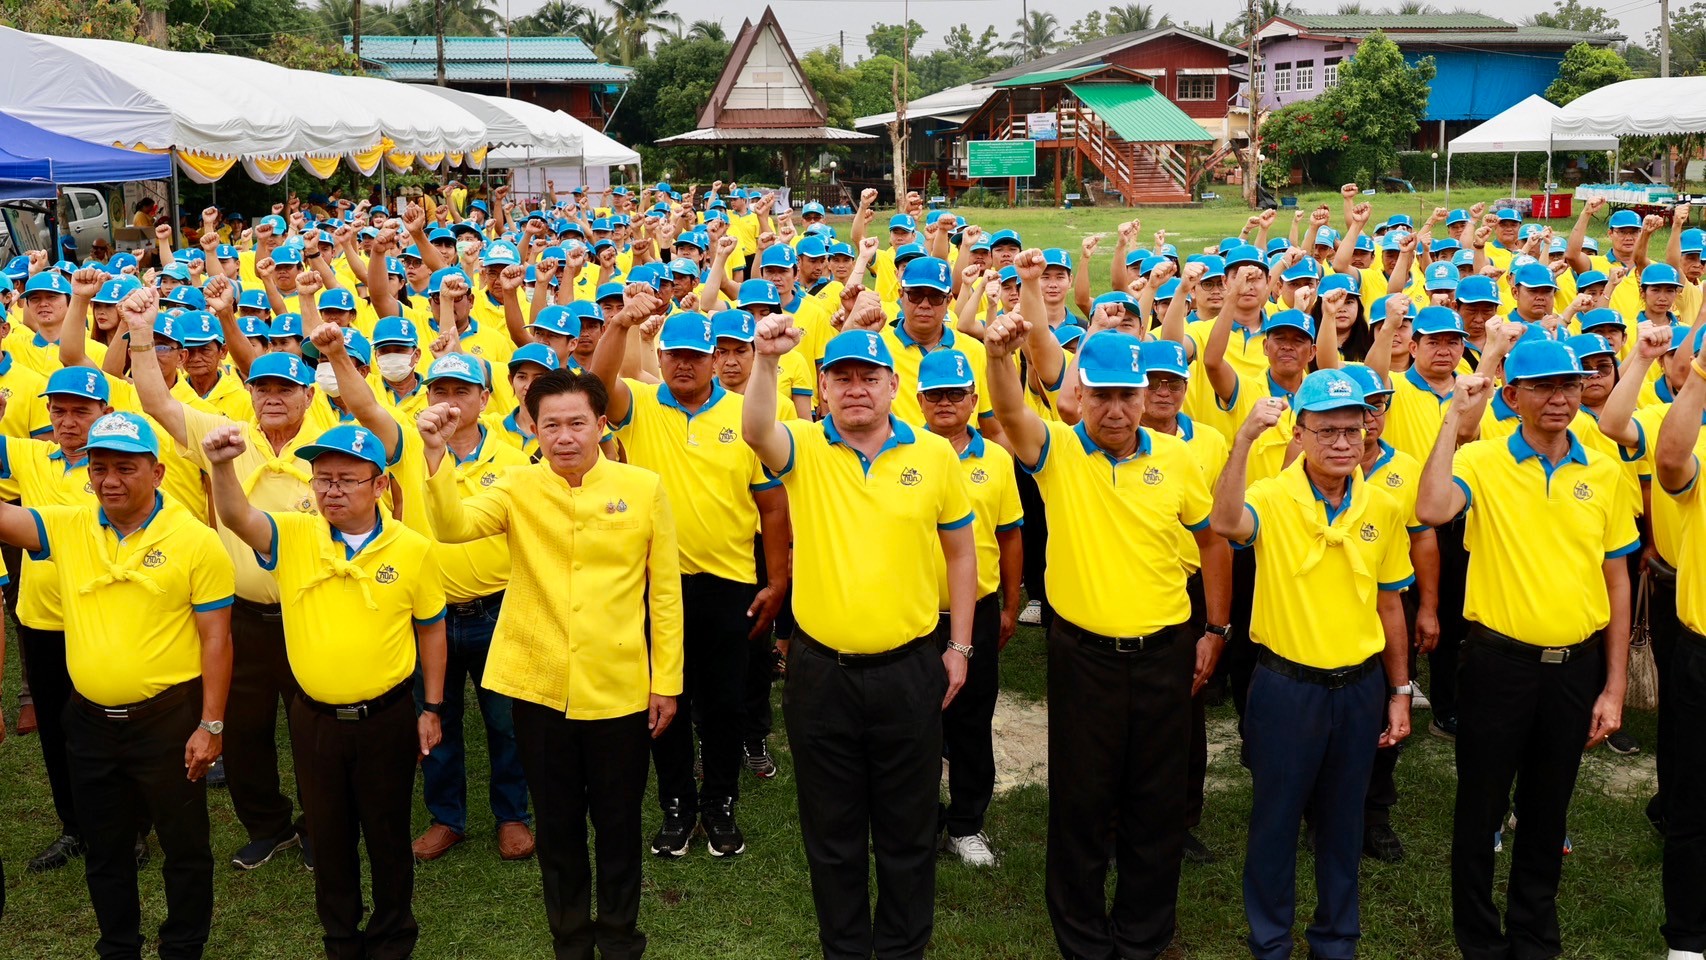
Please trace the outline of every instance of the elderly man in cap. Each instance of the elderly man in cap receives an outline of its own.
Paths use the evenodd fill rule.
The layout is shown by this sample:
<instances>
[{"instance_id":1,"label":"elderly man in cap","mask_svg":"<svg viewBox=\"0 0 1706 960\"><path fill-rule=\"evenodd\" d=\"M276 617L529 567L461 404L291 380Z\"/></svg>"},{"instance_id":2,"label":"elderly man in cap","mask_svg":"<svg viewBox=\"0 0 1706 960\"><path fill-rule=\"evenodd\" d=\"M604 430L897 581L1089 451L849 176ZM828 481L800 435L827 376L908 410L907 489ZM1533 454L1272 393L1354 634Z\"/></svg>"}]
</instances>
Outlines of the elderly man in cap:
<instances>
[{"instance_id":1,"label":"elderly man in cap","mask_svg":"<svg viewBox=\"0 0 1706 960\"><path fill-rule=\"evenodd\" d=\"M1056 615L1048 633L1050 790L1046 899L1058 946L1065 957L1159 956L1175 938L1177 891L1184 846L1192 697L1211 676L1223 644L1229 616L1230 550L1208 527L1211 502L1203 471L1183 440L1142 427L1147 381L1138 338L1112 330L1086 338L1076 358L1082 415L1078 426L1044 420L1027 405L1011 355L1031 329L1026 319L1011 313L994 320L986 335L994 404L1019 466L1036 477L1050 527L1047 586ZM1189 529L1201 555L1209 627L1199 635L1192 630L1187 568L1177 530ZM1118 880L1110 912L1104 894L1109 826L1113 826Z\"/></svg>"},{"instance_id":2,"label":"elderly man in cap","mask_svg":"<svg viewBox=\"0 0 1706 960\"><path fill-rule=\"evenodd\" d=\"M56 582L59 595L79 598L66 606L63 655L74 692L63 716L71 779L87 859L86 878L101 934L95 950L101 957L142 957L143 942L137 887L136 823L151 820L161 841L167 915L160 927L160 957L199 959L209 934L213 904L213 874L204 775L219 752L231 665L229 625L234 586L232 563L213 531L159 491L164 472L155 431L143 417L129 413L107 413L88 426L84 468L96 502L22 508L0 503L0 539L24 548Z\"/></svg>"},{"instance_id":3,"label":"elderly man in cap","mask_svg":"<svg viewBox=\"0 0 1706 960\"><path fill-rule=\"evenodd\" d=\"M1214 530L1259 554L1250 636L1260 651L1244 714L1255 797L1243 876L1250 951L1258 960L1285 960L1292 952L1297 838L1306 806L1314 816L1318 906L1307 934L1312 957L1351 958L1360 935L1358 885L1364 801L1377 747L1395 746L1409 733L1408 638L1398 593L1413 581L1405 516L1396 501L1361 477L1367 405L1363 386L1341 370L1310 373L1294 395L1293 439L1303 453L1276 476L1245 485L1251 443L1279 423L1289 403L1283 398L1262 398L1239 430L1215 493Z\"/></svg>"},{"instance_id":4,"label":"elderly man in cap","mask_svg":"<svg viewBox=\"0 0 1706 960\"><path fill-rule=\"evenodd\" d=\"M785 315L765 318L757 332L758 355L743 408L742 433L770 474L782 478L788 492L794 544L794 613L799 626L787 650L789 678L783 706L794 753L800 814L823 953L827 957L922 957L933 928L938 797L943 730L941 716L965 682L972 646L978 568L972 510L952 443L916 429L890 413L898 385L894 359L882 337L870 331L844 331L827 343L819 381L827 416L821 422L776 420L776 359L798 345L803 334ZM944 649L939 639L938 552L945 555L951 635ZM868 876L873 841L877 878L876 916L873 924ZM850 568L844 560L854 551L866 560Z\"/></svg>"},{"instance_id":5,"label":"elderly man in cap","mask_svg":"<svg viewBox=\"0 0 1706 960\"><path fill-rule=\"evenodd\" d=\"M1570 431L1586 376L1574 352L1562 342L1539 339L1518 343L1505 359L1502 399L1520 415L1521 425L1507 440L1486 439L1458 446L1473 435L1493 389L1483 376L1459 378L1436 444L1426 463L1417 504L1419 521L1437 526L1463 514L1469 559L1464 608L1470 626L1459 666L1457 784L1451 871L1454 933L1465 960L1557 956L1561 949L1556 898L1562 867L1565 820L1584 749L1594 747L1620 726L1627 679L1630 603L1626 555L1640 548L1622 465L1581 443ZM1501 828L1515 783L1522 819L1510 872L1507 910L1502 923L1492 898L1494 857L1488 834Z\"/></svg>"}]
</instances>

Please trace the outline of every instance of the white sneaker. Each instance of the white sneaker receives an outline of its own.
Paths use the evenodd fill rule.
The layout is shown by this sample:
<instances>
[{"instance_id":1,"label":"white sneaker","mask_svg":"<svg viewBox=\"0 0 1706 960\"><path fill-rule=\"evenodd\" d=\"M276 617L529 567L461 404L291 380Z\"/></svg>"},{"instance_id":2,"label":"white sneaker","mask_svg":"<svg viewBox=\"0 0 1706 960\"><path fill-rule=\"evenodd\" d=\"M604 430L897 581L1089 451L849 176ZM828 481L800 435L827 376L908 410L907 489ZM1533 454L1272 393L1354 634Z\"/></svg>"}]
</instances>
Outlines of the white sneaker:
<instances>
[{"instance_id":1,"label":"white sneaker","mask_svg":"<svg viewBox=\"0 0 1706 960\"><path fill-rule=\"evenodd\" d=\"M1706 960L1706 955L1701 952L1691 952L1673 949L1668 952L1667 960Z\"/></svg>"},{"instance_id":2,"label":"white sneaker","mask_svg":"<svg viewBox=\"0 0 1706 960\"><path fill-rule=\"evenodd\" d=\"M1431 702L1428 698L1420 685L1412 680L1413 691L1412 700L1412 706L1413 710L1431 710Z\"/></svg>"},{"instance_id":3,"label":"white sneaker","mask_svg":"<svg viewBox=\"0 0 1706 960\"><path fill-rule=\"evenodd\" d=\"M1020 624L1041 625L1041 608L1040 601L1030 600L1017 617Z\"/></svg>"},{"instance_id":4,"label":"white sneaker","mask_svg":"<svg viewBox=\"0 0 1706 960\"><path fill-rule=\"evenodd\" d=\"M997 859L985 834L980 832L968 836L957 838L950 835L946 837L946 850L960 857L966 865L976 867L992 867L996 865Z\"/></svg>"}]
</instances>

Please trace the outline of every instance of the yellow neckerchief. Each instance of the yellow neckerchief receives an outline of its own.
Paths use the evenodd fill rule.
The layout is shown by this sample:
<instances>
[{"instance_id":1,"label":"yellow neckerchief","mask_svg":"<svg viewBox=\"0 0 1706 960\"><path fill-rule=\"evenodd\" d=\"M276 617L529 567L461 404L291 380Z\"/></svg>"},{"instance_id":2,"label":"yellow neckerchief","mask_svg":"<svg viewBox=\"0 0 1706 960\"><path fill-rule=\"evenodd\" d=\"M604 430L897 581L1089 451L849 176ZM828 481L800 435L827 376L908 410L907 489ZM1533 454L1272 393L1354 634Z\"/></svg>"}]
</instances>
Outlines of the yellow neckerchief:
<instances>
[{"instance_id":1,"label":"yellow neckerchief","mask_svg":"<svg viewBox=\"0 0 1706 960\"><path fill-rule=\"evenodd\" d=\"M1358 522L1366 511L1368 496L1363 490L1363 480L1360 466L1348 477L1343 508L1331 523L1323 522L1315 504L1322 502L1304 468L1304 458L1300 457L1282 472L1280 477L1285 491L1294 501L1303 506L1314 527L1310 548L1297 572L1299 577L1307 574L1323 561L1329 548L1343 548L1351 546L1350 541L1360 528ZM1376 583L1360 550L1346 548L1345 555L1355 577L1359 601L1367 604Z\"/></svg>"},{"instance_id":2,"label":"yellow neckerchief","mask_svg":"<svg viewBox=\"0 0 1706 960\"><path fill-rule=\"evenodd\" d=\"M164 500L157 491L154 512L145 524L129 536L141 538L141 542L123 564L112 558L104 531L97 539L98 555L105 572L79 588L80 595L87 596L100 587L124 581L136 583L158 597L166 591L155 580L140 569L152 552L147 547L162 540L188 519L188 515L175 513L162 518L159 514L164 510ZM103 509L101 514L104 525L108 525ZM113 532L117 539L117 531L114 527Z\"/></svg>"}]
</instances>

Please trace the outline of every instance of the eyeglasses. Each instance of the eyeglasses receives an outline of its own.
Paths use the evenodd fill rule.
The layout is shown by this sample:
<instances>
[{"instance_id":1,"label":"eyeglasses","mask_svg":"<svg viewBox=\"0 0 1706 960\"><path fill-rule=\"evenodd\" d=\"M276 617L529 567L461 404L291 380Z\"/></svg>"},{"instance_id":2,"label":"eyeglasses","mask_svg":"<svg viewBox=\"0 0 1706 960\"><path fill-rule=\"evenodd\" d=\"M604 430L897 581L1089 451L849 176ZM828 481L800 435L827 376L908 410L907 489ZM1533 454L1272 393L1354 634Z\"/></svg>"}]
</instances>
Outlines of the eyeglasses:
<instances>
[{"instance_id":1,"label":"eyeglasses","mask_svg":"<svg viewBox=\"0 0 1706 960\"><path fill-rule=\"evenodd\" d=\"M1583 379L1572 379L1568 381L1536 384L1526 383L1517 384L1518 388L1531 393L1543 399L1549 399L1560 396L1568 398L1578 397L1581 393L1583 388Z\"/></svg>"},{"instance_id":2,"label":"eyeglasses","mask_svg":"<svg viewBox=\"0 0 1706 960\"><path fill-rule=\"evenodd\" d=\"M1389 410L1391 403L1391 396L1365 396L1364 402L1371 408L1370 415L1377 415L1385 413Z\"/></svg>"},{"instance_id":3,"label":"eyeglasses","mask_svg":"<svg viewBox=\"0 0 1706 960\"><path fill-rule=\"evenodd\" d=\"M961 402L969 395L969 391L962 389L940 389L923 391L923 397L926 402L933 404L945 402L951 404L957 404Z\"/></svg>"},{"instance_id":4,"label":"eyeglasses","mask_svg":"<svg viewBox=\"0 0 1706 960\"><path fill-rule=\"evenodd\" d=\"M1614 375L1617 369L1615 363L1609 363L1591 367L1585 367L1588 379L1607 377Z\"/></svg>"},{"instance_id":5,"label":"eyeglasses","mask_svg":"<svg viewBox=\"0 0 1706 960\"><path fill-rule=\"evenodd\" d=\"M1314 429L1300 426L1305 432L1315 435L1322 443L1329 447L1338 445L1341 440L1353 445L1359 445L1364 441L1366 431L1361 427L1349 427Z\"/></svg>"},{"instance_id":6,"label":"eyeglasses","mask_svg":"<svg viewBox=\"0 0 1706 960\"><path fill-rule=\"evenodd\" d=\"M1148 388L1152 394L1157 391L1168 392L1185 389L1188 383L1185 379L1175 376L1162 376L1151 374L1148 378Z\"/></svg>"},{"instance_id":7,"label":"eyeglasses","mask_svg":"<svg viewBox=\"0 0 1706 960\"><path fill-rule=\"evenodd\" d=\"M1225 289L1225 282L1223 278L1213 278L1200 281L1197 288L1204 291L1216 291Z\"/></svg>"},{"instance_id":8,"label":"eyeglasses","mask_svg":"<svg viewBox=\"0 0 1706 960\"><path fill-rule=\"evenodd\" d=\"M937 291L925 289L911 288L903 291L903 296L910 302L932 306L940 305L946 302L948 294Z\"/></svg>"},{"instance_id":9,"label":"eyeglasses","mask_svg":"<svg viewBox=\"0 0 1706 960\"><path fill-rule=\"evenodd\" d=\"M311 483L312 488L318 493L342 492L372 483L379 479L382 475L362 480L347 480L319 477L312 478Z\"/></svg>"}]
</instances>

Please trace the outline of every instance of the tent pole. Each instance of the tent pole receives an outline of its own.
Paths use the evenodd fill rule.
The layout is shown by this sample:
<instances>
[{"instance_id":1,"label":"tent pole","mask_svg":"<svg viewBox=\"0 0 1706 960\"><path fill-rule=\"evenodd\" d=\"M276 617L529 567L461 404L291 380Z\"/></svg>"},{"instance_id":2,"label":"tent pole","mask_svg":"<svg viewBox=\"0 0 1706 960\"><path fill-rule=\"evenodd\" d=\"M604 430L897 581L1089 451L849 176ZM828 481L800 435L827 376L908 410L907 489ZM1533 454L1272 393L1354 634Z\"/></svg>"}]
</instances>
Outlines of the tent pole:
<instances>
[{"instance_id":1,"label":"tent pole","mask_svg":"<svg viewBox=\"0 0 1706 960\"><path fill-rule=\"evenodd\" d=\"M1546 178L1543 184L1543 194L1545 198L1546 210L1547 215L1550 219L1551 213L1551 206L1552 162L1552 155L1549 142L1546 165Z\"/></svg>"},{"instance_id":2,"label":"tent pole","mask_svg":"<svg viewBox=\"0 0 1706 960\"><path fill-rule=\"evenodd\" d=\"M386 175L386 165L385 158L381 156L378 166L381 196L381 204L385 205L387 196Z\"/></svg>"},{"instance_id":3,"label":"tent pole","mask_svg":"<svg viewBox=\"0 0 1706 960\"><path fill-rule=\"evenodd\" d=\"M1447 156L1447 164L1445 182L1445 188L1444 205L1449 207L1449 203L1451 176L1451 163L1452 155L1448 149L1446 156Z\"/></svg>"},{"instance_id":4,"label":"tent pole","mask_svg":"<svg viewBox=\"0 0 1706 960\"><path fill-rule=\"evenodd\" d=\"M1513 152L1512 184L1510 196L1514 203L1517 197L1517 177L1519 154L1518 152Z\"/></svg>"},{"instance_id":5,"label":"tent pole","mask_svg":"<svg viewBox=\"0 0 1706 960\"><path fill-rule=\"evenodd\" d=\"M180 219L179 210L180 203L177 156L175 147L170 150L172 176L169 185L168 204L174 246L181 246L179 235L179 223Z\"/></svg>"}]
</instances>

